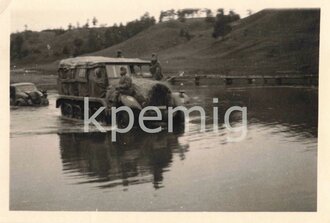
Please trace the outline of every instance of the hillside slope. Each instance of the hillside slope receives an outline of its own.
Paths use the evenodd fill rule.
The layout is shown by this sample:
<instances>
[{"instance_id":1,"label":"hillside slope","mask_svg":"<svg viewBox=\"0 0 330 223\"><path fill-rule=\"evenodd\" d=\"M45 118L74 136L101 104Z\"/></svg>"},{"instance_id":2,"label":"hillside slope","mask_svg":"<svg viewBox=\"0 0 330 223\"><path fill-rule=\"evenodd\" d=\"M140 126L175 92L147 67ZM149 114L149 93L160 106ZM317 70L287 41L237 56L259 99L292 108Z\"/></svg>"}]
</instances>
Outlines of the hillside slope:
<instances>
[{"instance_id":1,"label":"hillside slope","mask_svg":"<svg viewBox=\"0 0 330 223\"><path fill-rule=\"evenodd\" d=\"M31 31L27 31L20 33L15 33L11 35L11 47L16 47L13 43L15 39L19 37L23 38L21 57L11 55L11 63L14 65L37 64L41 64L53 61L61 58L62 57L69 57L74 51L74 41L77 40L82 41L81 45L86 45L89 35L92 31L94 35L101 36L105 34L105 28L80 28L82 29L66 30L47 30L39 32ZM15 54L15 50L11 49L11 54Z\"/></svg>"},{"instance_id":2,"label":"hillside slope","mask_svg":"<svg viewBox=\"0 0 330 223\"><path fill-rule=\"evenodd\" d=\"M97 51L114 45L122 42L134 36L140 32L147 29L155 24L156 20L147 13L146 13L138 19L128 22L124 26L123 24L104 27L106 26L96 27L96 22L93 27L89 27L88 22L83 26L74 27L70 24L67 29L60 28L58 29L49 29L38 32L28 30L11 34L10 49L11 52L10 57L12 66L20 67L25 66L38 66L45 63L73 56L77 56L88 53Z\"/></svg>"},{"instance_id":3,"label":"hillside slope","mask_svg":"<svg viewBox=\"0 0 330 223\"><path fill-rule=\"evenodd\" d=\"M165 72L175 73L179 71L184 71L188 73L211 73L235 75L262 74L271 75L281 73L293 73L297 74L318 73L319 35L320 11L316 9L305 9L303 10L263 10L232 25L234 30L223 39L214 39L210 36L213 30L212 24L206 22L202 19L190 19L183 23L176 21L165 22L155 25L126 41L114 46L91 54L103 56L114 56L117 50L121 49L126 57L134 57L149 58L152 52L156 52L159 56ZM189 38L182 35L182 30L189 32Z\"/></svg>"}]
</instances>

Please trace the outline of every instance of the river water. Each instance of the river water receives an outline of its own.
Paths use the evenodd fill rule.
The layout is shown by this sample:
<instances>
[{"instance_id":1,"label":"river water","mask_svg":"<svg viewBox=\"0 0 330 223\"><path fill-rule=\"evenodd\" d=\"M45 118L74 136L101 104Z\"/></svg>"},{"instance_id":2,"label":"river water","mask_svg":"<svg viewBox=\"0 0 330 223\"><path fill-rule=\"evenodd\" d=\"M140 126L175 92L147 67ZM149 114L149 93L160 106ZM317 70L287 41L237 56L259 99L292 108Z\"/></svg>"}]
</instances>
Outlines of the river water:
<instances>
[{"instance_id":1,"label":"river water","mask_svg":"<svg viewBox=\"0 0 330 223\"><path fill-rule=\"evenodd\" d=\"M103 133L99 132L83 133L83 123L61 119L59 109L55 108L56 91L49 94L50 102L49 107L35 108L11 108L10 161L10 210L90 211L317 211L317 137L318 89L302 87L202 87L187 87L186 93L192 97L190 106L199 105L206 109L206 132L200 132L200 115L194 113L186 125L186 130L173 133L165 131L155 134L147 134L136 128L125 134L118 134L116 143L111 141L111 132ZM227 138L230 132L223 124L224 113L231 106L247 106L247 135L241 142L228 142ZM213 132L212 98L218 98L219 120L219 132ZM231 119L233 125L239 124L240 116L235 113Z\"/></svg>"}]
</instances>

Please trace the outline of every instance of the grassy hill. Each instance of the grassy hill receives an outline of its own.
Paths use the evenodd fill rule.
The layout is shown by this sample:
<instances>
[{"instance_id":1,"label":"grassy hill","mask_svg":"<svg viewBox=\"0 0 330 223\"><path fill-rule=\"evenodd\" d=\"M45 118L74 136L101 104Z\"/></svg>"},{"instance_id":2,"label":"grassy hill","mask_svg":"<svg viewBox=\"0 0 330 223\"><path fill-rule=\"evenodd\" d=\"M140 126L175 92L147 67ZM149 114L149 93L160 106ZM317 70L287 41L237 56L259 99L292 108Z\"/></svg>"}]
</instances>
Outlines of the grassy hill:
<instances>
[{"instance_id":1,"label":"grassy hill","mask_svg":"<svg viewBox=\"0 0 330 223\"><path fill-rule=\"evenodd\" d=\"M207 22L203 19L188 19L184 22L174 21L165 22L156 24L125 41L121 43L86 55L115 56L118 49L122 50L125 57L131 57L150 58L152 53L157 53L162 64L164 71L168 73L175 73L182 71L189 73L208 73L235 75L262 74L271 75L281 73L308 74L318 74L319 36L320 10L314 9L302 10L264 10L250 16L232 24L232 31L224 38L216 39L212 38L213 24ZM80 33L69 33L57 39L57 43L52 44L62 49L65 44L69 44L75 35L83 36L88 34ZM58 62L48 63L49 59L37 60L31 59L25 63L44 63L43 69L55 70Z\"/></svg>"},{"instance_id":2,"label":"grassy hill","mask_svg":"<svg viewBox=\"0 0 330 223\"><path fill-rule=\"evenodd\" d=\"M21 58L14 58L11 55L11 64L23 65L42 64L50 62L65 57L69 57L73 52L75 47L74 44L75 39L81 39L86 45L88 36L91 31L95 33L98 37L104 35L105 28L80 28L82 29L66 30L47 30L39 32L31 31L27 31L20 33L16 33L11 35L11 41L15 40L18 36L23 38L24 40L22 48L22 54Z\"/></svg>"},{"instance_id":3,"label":"grassy hill","mask_svg":"<svg viewBox=\"0 0 330 223\"><path fill-rule=\"evenodd\" d=\"M255 74L300 73L318 73L319 35L319 30L320 14L319 10L263 10L251 16L241 20L232 25L234 30L223 39L215 39L211 37L213 26L202 19L192 19L182 23L178 21L172 21L159 24L118 45L94 53L91 55L111 56L115 55L116 50L121 49L126 57L136 57L149 58L152 52L158 53L161 62L166 72L177 72L181 70L191 73L216 73L236 75ZM179 35L182 29L187 30L191 36L190 40Z\"/></svg>"},{"instance_id":4,"label":"grassy hill","mask_svg":"<svg viewBox=\"0 0 330 223\"><path fill-rule=\"evenodd\" d=\"M150 17L149 13L146 13L138 19L128 22L124 26L123 24L104 27L89 27L89 23L87 23L81 27L74 27L70 24L67 29L50 29L39 32L27 31L15 33L11 35L11 40L10 44L11 48L11 64L17 66L34 66L73 56L77 56L88 53L97 51L114 45L122 42L134 36L140 32L154 25L156 21L154 17Z\"/></svg>"}]
</instances>

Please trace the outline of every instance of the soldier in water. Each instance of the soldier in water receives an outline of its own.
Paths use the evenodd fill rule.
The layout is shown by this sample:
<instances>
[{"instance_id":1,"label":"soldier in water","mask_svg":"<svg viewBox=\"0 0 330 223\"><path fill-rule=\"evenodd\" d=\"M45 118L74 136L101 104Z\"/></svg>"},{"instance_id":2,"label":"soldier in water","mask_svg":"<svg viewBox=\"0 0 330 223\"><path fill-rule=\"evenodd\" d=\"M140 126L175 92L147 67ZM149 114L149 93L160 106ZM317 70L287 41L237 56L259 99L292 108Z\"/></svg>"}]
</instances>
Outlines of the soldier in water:
<instances>
[{"instance_id":1,"label":"soldier in water","mask_svg":"<svg viewBox=\"0 0 330 223\"><path fill-rule=\"evenodd\" d=\"M158 58L156 54L152 54L150 70L150 72L155 80L162 80L163 78L162 70L159 60L158 62Z\"/></svg>"}]
</instances>

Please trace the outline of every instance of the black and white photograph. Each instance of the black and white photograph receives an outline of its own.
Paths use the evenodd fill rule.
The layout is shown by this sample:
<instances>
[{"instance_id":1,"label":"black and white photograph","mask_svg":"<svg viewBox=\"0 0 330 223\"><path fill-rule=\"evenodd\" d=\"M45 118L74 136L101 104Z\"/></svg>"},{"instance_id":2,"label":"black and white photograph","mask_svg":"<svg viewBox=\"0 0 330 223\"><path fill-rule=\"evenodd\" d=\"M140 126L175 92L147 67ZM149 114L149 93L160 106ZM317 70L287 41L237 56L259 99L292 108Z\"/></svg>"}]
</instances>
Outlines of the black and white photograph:
<instances>
[{"instance_id":1,"label":"black and white photograph","mask_svg":"<svg viewBox=\"0 0 330 223\"><path fill-rule=\"evenodd\" d=\"M51 0L3 1L4 10L11 10L8 38L8 81L5 85L8 99L9 122L8 131L8 211L13 213L54 212L117 213L121 212L168 213L279 212L316 213L320 210L318 205L319 149L319 108L320 37L325 27L321 27L322 7L315 5L275 6L242 2L175 0L161 1Z\"/></svg>"}]
</instances>

